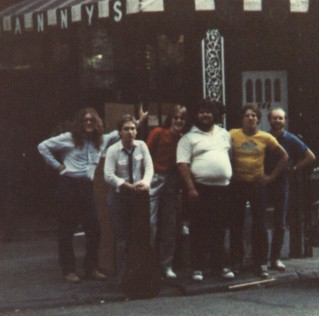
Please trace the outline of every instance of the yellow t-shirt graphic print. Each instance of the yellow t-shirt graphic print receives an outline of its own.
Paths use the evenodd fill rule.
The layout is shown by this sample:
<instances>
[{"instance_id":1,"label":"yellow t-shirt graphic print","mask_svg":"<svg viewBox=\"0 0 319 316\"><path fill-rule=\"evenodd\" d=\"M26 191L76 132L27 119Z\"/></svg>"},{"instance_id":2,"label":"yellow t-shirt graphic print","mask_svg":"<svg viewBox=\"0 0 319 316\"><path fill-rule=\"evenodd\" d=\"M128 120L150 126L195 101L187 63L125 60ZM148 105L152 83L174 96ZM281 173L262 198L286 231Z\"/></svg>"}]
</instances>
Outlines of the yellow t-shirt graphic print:
<instances>
[{"instance_id":1,"label":"yellow t-shirt graphic print","mask_svg":"<svg viewBox=\"0 0 319 316\"><path fill-rule=\"evenodd\" d=\"M253 135L248 135L244 134L242 129L235 129L230 131L230 133L232 140L232 151L233 155L232 159L233 165L233 177L235 180L249 182L257 181L261 177L264 175L264 162L266 149L274 150L279 145L277 141L273 136L268 133L259 130Z\"/></svg>"}]
</instances>

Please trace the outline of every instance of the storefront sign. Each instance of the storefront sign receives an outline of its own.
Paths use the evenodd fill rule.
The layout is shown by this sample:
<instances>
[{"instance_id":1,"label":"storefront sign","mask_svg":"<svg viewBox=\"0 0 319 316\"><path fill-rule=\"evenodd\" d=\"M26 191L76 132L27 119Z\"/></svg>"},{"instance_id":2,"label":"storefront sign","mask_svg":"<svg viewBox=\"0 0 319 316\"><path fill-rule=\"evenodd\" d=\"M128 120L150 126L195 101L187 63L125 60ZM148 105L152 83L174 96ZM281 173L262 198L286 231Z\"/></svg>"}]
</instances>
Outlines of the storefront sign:
<instances>
[{"instance_id":1,"label":"storefront sign","mask_svg":"<svg viewBox=\"0 0 319 316\"><path fill-rule=\"evenodd\" d=\"M35 29L38 32L44 32L47 27L57 26L61 29L68 29L72 23L83 22L90 26L98 19L109 18L113 19L117 23L122 21L126 15L141 12L155 12L164 11L164 0L122 0L82 1L85 3L63 8L47 9L49 10L37 13L36 0L31 0L27 4L30 8L33 4L35 7L32 12L30 12L19 14L20 12L24 12L23 9L13 11L11 15L0 14L2 25L2 30L6 32L12 32L17 35L29 30Z\"/></svg>"},{"instance_id":2,"label":"storefront sign","mask_svg":"<svg viewBox=\"0 0 319 316\"><path fill-rule=\"evenodd\" d=\"M37 0L26 0L19 4L2 10L0 13L0 32L11 32L16 35L20 35L29 30L35 30L38 32L43 32L50 27L58 27L61 29L68 29L72 23L85 23L89 26L93 25L96 20L107 18L112 20L116 23L121 23L127 16L140 13L155 12L164 12L168 2L174 0L83 0L82 2L76 1L77 5L70 6L70 0L51 0L50 2L44 3ZM187 0L187 2L192 1L194 10L198 12L207 11L214 11L218 13L220 4L216 0ZM267 0L243 0L242 5L242 12L262 12L268 3ZM310 0L286 0L291 13L305 13L309 11L309 6ZM281 14L279 9L278 16ZM274 8L275 12L278 9Z\"/></svg>"}]
</instances>

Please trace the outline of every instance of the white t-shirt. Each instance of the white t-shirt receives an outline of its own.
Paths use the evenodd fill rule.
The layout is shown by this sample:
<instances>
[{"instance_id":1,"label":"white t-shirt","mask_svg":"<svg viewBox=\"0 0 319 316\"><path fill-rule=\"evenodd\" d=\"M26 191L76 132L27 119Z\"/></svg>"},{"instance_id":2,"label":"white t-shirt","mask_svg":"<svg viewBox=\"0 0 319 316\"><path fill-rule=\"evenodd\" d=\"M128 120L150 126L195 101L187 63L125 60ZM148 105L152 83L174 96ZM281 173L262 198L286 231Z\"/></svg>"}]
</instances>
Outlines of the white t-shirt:
<instances>
[{"instance_id":1,"label":"white t-shirt","mask_svg":"<svg viewBox=\"0 0 319 316\"><path fill-rule=\"evenodd\" d=\"M190 164L191 173L195 182L200 184L209 185L224 186L229 184L232 173L232 169L230 160L231 140L229 133L224 129L215 124L212 132L205 132L194 126L192 128L189 133L185 134L178 143L177 152L177 163L186 163Z\"/></svg>"}]
</instances>

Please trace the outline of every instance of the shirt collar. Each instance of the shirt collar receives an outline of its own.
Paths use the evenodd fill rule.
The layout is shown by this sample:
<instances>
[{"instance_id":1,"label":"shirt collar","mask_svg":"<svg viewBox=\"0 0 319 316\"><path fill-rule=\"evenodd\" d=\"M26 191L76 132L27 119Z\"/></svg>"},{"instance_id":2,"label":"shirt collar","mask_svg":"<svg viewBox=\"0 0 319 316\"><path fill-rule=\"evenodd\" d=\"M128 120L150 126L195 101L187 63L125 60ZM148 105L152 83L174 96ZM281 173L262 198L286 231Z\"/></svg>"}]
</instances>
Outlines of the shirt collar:
<instances>
[{"instance_id":1,"label":"shirt collar","mask_svg":"<svg viewBox=\"0 0 319 316\"><path fill-rule=\"evenodd\" d=\"M202 131L202 130L197 127L198 126L193 125L190 131L196 133L210 134L209 133L209 132ZM214 124L214 130L218 129L217 125Z\"/></svg>"},{"instance_id":2,"label":"shirt collar","mask_svg":"<svg viewBox=\"0 0 319 316\"><path fill-rule=\"evenodd\" d=\"M277 138L281 138L285 137L287 133L286 130L282 130L284 131L278 136L275 136L271 131L270 129L269 132L269 133L275 137Z\"/></svg>"},{"instance_id":3,"label":"shirt collar","mask_svg":"<svg viewBox=\"0 0 319 316\"><path fill-rule=\"evenodd\" d=\"M122 141L118 142L120 143L120 149L121 151L125 150L126 151L131 151L127 149L123 146ZM132 150L134 147L138 147L137 146L135 142L134 140Z\"/></svg>"}]
</instances>

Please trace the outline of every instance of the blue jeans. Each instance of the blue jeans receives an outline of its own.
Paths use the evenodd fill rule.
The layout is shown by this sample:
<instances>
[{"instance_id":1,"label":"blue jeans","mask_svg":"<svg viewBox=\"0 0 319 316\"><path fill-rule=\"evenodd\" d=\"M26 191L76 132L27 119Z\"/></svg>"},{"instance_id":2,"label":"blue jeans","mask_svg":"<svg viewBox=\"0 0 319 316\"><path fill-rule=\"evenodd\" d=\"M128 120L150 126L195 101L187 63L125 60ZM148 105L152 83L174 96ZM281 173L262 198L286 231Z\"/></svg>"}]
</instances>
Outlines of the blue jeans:
<instances>
[{"instance_id":1,"label":"blue jeans","mask_svg":"<svg viewBox=\"0 0 319 316\"><path fill-rule=\"evenodd\" d=\"M157 231L158 225L160 228L160 235L158 239L159 245L159 260L162 268L172 266L175 249L176 235L176 216L177 186L177 173L167 174L159 174L155 173L152 180L150 194L150 214L151 236L151 244L154 249L156 243Z\"/></svg>"},{"instance_id":2,"label":"blue jeans","mask_svg":"<svg viewBox=\"0 0 319 316\"><path fill-rule=\"evenodd\" d=\"M59 261L63 275L76 271L76 266L74 250L72 245L73 235L77 224L81 224L86 236L86 252L84 260L84 270L88 274L98 267L98 256L100 237L100 230L96 207L92 182L86 179L79 179L61 176L59 186L58 196L61 207L58 216L58 239Z\"/></svg>"},{"instance_id":3,"label":"blue jeans","mask_svg":"<svg viewBox=\"0 0 319 316\"><path fill-rule=\"evenodd\" d=\"M231 194L232 204L230 214L230 236L231 258L232 265L241 265L243 261L244 251L244 245L243 234L246 204L248 200L250 203L252 218L252 232L251 236L252 252L252 258L256 266L264 265L267 264L268 258L268 238L265 221L265 186L257 182L251 182L233 181L231 184Z\"/></svg>"},{"instance_id":4,"label":"blue jeans","mask_svg":"<svg viewBox=\"0 0 319 316\"><path fill-rule=\"evenodd\" d=\"M267 187L268 200L274 208L274 220L272 241L270 257L271 261L276 261L274 260L280 259L281 254L281 250L283 243L286 224L286 219L288 208L289 187L289 183L287 178L281 178L281 177L277 179Z\"/></svg>"}]
</instances>

